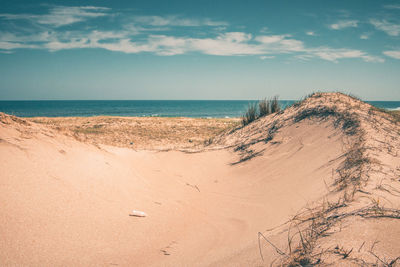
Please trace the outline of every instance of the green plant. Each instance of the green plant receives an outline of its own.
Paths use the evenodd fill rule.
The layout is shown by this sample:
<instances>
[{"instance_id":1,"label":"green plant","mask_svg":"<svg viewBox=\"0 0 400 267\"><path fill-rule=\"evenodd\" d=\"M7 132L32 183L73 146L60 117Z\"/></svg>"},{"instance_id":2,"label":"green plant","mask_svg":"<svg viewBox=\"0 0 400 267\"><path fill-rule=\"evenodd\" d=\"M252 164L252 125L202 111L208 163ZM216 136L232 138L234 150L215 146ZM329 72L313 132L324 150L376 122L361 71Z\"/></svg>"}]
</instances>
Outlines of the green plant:
<instances>
[{"instance_id":1,"label":"green plant","mask_svg":"<svg viewBox=\"0 0 400 267\"><path fill-rule=\"evenodd\" d=\"M244 126L256 120L261 117L266 116L273 113L281 111L281 108L278 101L278 96L276 96L269 100L264 99L257 102L259 103L255 103L249 104L249 105L246 112L242 117L242 125Z\"/></svg>"},{"instance_id":2,"label":"green plant","mask_svg":"<svg viewBox=\"0 0 400 267\"><path fill-rule=\"evenodd\" d=\"M281 109L281 108L278 102L278 96L274 96L272 100L270 100L270 107L271 113L279 112Z\"/></svg>"},{"instance_id":3,"label":"green plant","mask_svg":"<svg viewBox=\"0 0 400 267\"><path fill-rule=\"evenodd\" d=\"M242 118L242 122L243 126L244 126L252 122L258 118L257 109L257 105L256 103L252 103L248 105L248 108L245 114Z\"/></svg>"},{"instance_id":4,"label":"green plant","mask_svg":"<svg viewBox=\"0 0 400 267\"><path fill-rule=\"evenodd\" d=\"M266 98L262 99L264 100L260 100L258 104L259 108L259 117L265 116L270 114L271 112L271 102L270 100L266 100Z\"/></svg>"}]
</instances>

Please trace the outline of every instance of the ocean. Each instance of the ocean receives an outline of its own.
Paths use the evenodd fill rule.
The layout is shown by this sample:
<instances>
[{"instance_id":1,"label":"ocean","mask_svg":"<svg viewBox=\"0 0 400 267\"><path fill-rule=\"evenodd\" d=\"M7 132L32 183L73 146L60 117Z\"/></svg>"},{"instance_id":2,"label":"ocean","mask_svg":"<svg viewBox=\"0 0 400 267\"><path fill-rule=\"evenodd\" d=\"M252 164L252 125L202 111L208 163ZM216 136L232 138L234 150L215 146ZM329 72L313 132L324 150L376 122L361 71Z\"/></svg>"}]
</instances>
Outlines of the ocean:
<instances>
[{"instance_id":1,"label":"ocean","mask_svg":"<svg viewBox=\"0 0 400 267\"><path fill-rule=\"evenodd\" d=\"M249 104L257 101L245 100L78 100L44 100L42 101L0 101L0 112L22 117L36 117L43 116L47 117L98 116L102 115L107 116L149 116L172 117L222 118L240 117L245 111ZM365 101L375 106L387 109L400 110L400 101ZM294 103L294 100L280 100L281 107L285 107Z\"/></svg>"}]
</instances>

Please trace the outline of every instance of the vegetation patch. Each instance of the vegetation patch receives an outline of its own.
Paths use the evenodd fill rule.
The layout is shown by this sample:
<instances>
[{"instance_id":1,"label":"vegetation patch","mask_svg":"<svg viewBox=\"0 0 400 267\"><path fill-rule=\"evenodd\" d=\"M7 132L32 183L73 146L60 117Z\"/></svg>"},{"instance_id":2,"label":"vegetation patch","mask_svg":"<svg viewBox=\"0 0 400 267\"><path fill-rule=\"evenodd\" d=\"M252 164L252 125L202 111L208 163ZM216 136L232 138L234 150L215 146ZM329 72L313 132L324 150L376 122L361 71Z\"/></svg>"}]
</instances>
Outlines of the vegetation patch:
<instances>
[{"instance_id":1,"label":"vegetation patch","mask_svg":"<svg viewBox=\"0 0 400 267\"><path fill-rule=\"evenodd\" d=\"M389 120L394 123L399 123L400 121L400 111L398 110L389 110L381 108L375 107L376 106L371 106L370 111L368 112L373 113L379 113L388 115Z\"/></svg>"},{"instance_id":2,"label":"vegetation patch","mask_svg":"<svg viewBox=\"0 0 400 267\"><path fill-rule=\"evenodd\" d=\"M335 127L339 127L341 125L343 131L348 135L356 135L360 126L360 120L353 114L349 112L343 111L338 111L337 106L332 106L332 107L320 105L320 106L313 107L304 109L297 114L294 118L294 122L299 122L303 120L311 117L324 119L330 117L335 118L334 125Z\"/></svg>"},{"instance_id":3,"label":"vegetation patch","mask_svg":"<svg viewBox=\"0 0 400 267\"><path fill-rule=\"evenodd\" d=\"M261 100L256 103L249 104L249 105L245 113L242 117L242 126L245 126L254 121L262 117L281 111L281 108L278 101L278 96L274 96L273 98L268 100L266 99Z\"/></svg>"}]
</instances>

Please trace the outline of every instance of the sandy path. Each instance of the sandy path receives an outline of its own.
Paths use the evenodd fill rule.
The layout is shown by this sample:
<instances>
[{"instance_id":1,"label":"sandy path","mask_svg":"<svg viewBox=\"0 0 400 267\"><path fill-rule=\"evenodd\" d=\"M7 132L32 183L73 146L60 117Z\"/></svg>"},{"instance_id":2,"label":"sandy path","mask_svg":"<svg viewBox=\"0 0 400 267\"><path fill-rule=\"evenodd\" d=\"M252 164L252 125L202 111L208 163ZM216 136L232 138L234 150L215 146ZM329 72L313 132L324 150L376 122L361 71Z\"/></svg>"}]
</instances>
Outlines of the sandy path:
<instances>
[{"instance_id":1,"label":"sandy path","mask_svg":"<svg viewBox=\"0 0 400 267\"><path fill-rule=\"evenodd\" d=\"M279 225L308 203L321 198L326 192L324 179L330 179L331 173L339 162L334 161L343 154L342 135L327 122L317 125L302 121L274 137L282 144L262 144L266 152L252 160L235 165L230 164L238 160L237 154L227 150L222 150L190 154L176 151L164 152L136 151L129 149L111 147L97 148L47 130L40 126L3 125L0 129L0 200L1 204L0 215L0 261L1 265L58 266L150 266L233 265L254 265L261 264L258 253L257 232ZM148 215L145 219L128 216L132 209L144 210Z\"/></svg>"}]
</instances>

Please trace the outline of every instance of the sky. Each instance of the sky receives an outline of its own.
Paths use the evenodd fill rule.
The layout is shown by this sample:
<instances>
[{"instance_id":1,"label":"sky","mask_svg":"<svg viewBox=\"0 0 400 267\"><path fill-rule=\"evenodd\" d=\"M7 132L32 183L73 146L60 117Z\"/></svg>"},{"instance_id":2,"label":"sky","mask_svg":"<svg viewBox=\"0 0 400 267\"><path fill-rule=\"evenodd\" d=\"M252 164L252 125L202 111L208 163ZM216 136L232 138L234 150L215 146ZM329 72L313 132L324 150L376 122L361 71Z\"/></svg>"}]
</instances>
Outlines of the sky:
<instances>
[{"instance_id":1,"label":"sky","mask_svg":"<svg viewBox=\"0 0 400 267\"><path fill-rule=\"evenodd\" d=\"M282 99L298 99L314 91L340 91L353 94L365 100L400 100L400 1L340 0L301 0L254 1L218 0L186 1L166 0L126 1L113 0L91 1L41 1L1 0L0 11L0 100L18 100L157 99L228 99L257 99L277 95Z\"/></svg>"}]
</instances>

